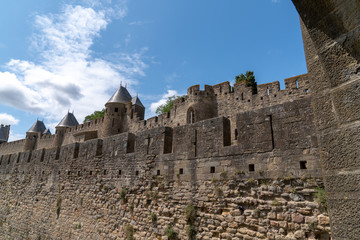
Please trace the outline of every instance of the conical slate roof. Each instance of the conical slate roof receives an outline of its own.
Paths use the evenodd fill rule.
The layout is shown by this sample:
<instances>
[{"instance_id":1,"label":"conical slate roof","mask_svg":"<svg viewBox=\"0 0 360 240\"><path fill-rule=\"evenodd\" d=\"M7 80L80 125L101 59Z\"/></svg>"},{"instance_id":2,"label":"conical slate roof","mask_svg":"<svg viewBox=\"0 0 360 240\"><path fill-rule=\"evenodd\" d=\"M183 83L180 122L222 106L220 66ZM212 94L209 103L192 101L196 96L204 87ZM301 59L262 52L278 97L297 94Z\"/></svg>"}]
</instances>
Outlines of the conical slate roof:
<instances>
[{"instance_id":1,"label":"conical slate roof","mask_svg":"<svg viewBox=\"0 0 360 240\"><path fill-rule=\"evenodd\" d=\"M68 112L64 117L59 123L56 127L70 127L74 126L79 125L79 124L73 113Z\"/></svg>"},{"instance_id":2,"label":"conical slate roof","mask_svg":"<svg viewBox=\"0 0 360 240\"><path fill-rule=\"evenodd\" d=\"M141 102L138 96L137 96L133 98L132 99L132 105L137 105L142 107L145 108Z\"/></svg>"},{"instance_id":3,"label":"conical slate roof","mask_svg":"<svg viewBox=\"0 0 360 240\"><path fill-rule=\"evenodd\" d=\"M49 128L47 129L42 133L45 135L51 135L51 132Z\"/></svg>"},{"instance_id":4,"label":"conical slate roof","mask_svg":"<svg viewBox=\"0 0 360 240\"><path fill-rule=\"evenodd\" d=\"M27 132L43 133L46 129L45 125L44 125L43 121L41 121L37 120Z\"/></svg>"},{"instance_id":5,"label":"conical slate roof","mask_svg":"<svg viewBox=\"0 0 360 240\"><path fill-rule=\"evenodd\" d=\"M120 87L109 100L107 103L122 103L126 104L128 102L132 100L132 98L131 96L125 87L120 86Z\"/></svg>"}]
</instances>

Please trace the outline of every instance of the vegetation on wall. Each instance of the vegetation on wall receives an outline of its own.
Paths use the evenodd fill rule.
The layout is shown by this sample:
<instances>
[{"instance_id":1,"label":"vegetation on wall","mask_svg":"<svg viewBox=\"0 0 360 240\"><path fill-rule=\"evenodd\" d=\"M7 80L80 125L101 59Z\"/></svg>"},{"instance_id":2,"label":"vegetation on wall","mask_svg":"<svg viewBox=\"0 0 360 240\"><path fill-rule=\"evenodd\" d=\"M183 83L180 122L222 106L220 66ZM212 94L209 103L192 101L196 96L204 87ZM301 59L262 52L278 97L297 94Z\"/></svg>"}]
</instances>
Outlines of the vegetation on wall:
<instances>
[{"instance_id":1,"label":"vegetation on wall","mask_svg":"<svg viewBox=\"0 0 360 240\"><path fill-rule=\"evenodd\" d=\"M173 226L168 225L166 229L165 228L165 232L169 240L176 240L178 237L178 233L171 227Z\"/></svg>"},{"instance_id":2,"label":"vegetation on wall","mask_svg":"<svg viewBox=\"0 0 360 240\"><path fill-rule=\"evenodd\" d=\"M62 200L61 195L58 195L56 205L56 211L57 217L58 219L60 214L61 208L61 204Z\"/></svg>"},{"instance_id":3,"label":"vegetation on wall","mask_svg":"<svg viewBox=\"0 0 360 240\"><path fill-rule=\"evenodd\" d=\"M195 207L192 205L187 205L184 210L185 214L185 218L188 225L189 225L186 230L187 234L189 240L195 239L196 233L195 223L196 219L197 212L196 207Z\"/></svg>"},{"instance_id":4,"label":"vegetation on wall","mask_svg":"<svg viewBox=\"0 0 360 240\"><path fill-rule=\"evenodd\" d=\"M134 228L129 224L127 224L124 228L125 233L126 237L126 240L132 240L136 239L134 237Z\"/></svg>"},{"instance_id":5,"label":"vegetation on wall","mask_svg":"<svg viewBox=\"0 0 360 240\"><path fill-rule=\"evenodd\" d=\"M254 72L252 71L246 71L245 75L243 74L242 74L235 76L235 81L236 83L244 81L245 82L247 87L251 87L252 88L252 92L253 94L257 94L257 83L255 79Z\"/></svg>"},{"instance_id":6,"label":"vegetation on wall","mask_svg":"<svg viewBox=\"0 0 360 240\"><path fill-rule=\"evenodd\" d=\"M156 112L156 114L161 114L165 113L170 112L170 111L174 104L174 102L176 99L186 97L184 96L174 96L176 95L169 97L168 98L165 104L163 104L157 107Z\"/></svg>"},{"instance_id":7,"label":"vegetation on wall","mask_svg":"<svg viewBox=\"0 0 360 240\"><path fill-rule=\"evenodd\" d=\"M317 202L321 204L321 205L325 210L326 212L327 210L327 203L326 194L324 189L320 187L317 187L316 190L317 192L315 193L316 199Z\"/></svg>"},{"instance_id":8,"label":"vegetation on wall","mask_svg":"<svg viewBox=\"0 0 360 240\"><path fill-rule=\"evenodd\" d=\"M84 123L87 122L97 119L104 117L105 111L105 109L100 110L102 111L93 111L95 112L91 114L86 116L85 117L84 121L83 121Z\"/></svg>"}]
</instances>

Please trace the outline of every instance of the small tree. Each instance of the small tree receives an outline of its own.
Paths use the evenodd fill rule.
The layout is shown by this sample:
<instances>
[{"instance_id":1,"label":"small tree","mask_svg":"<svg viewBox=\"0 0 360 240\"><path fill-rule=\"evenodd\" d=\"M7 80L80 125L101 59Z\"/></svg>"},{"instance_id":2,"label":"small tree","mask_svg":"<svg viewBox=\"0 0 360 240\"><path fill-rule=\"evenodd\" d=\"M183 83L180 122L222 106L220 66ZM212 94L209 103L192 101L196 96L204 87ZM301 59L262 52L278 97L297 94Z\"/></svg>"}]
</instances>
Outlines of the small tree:
<instances>
[{"instance_id":1,"label":"small tree","mask_svg":"<svg viewBox=\"0 0 360 240\"><path fill-rule=\"evenodd\" d=\"M254 72L252 71L246 71L246 75L242 74L235 76L235 81L236 83L244 81L246 82L246 86L252 88L252 92L253 94L257 94L257 83L255 79Z\"/></svg>"},{"instance_id":2,"label":"small tree","mask_svg":"<svg viewBox=\"0 0 360 240\"><path fill-rule=\"evenodd\" d=\"M86 116L84 120L84 123L90 121L104 117L105 113L105 109L100 110L102 111L93 111L95 112L91 114Z\"/></svg>"},{"instance_id":3,"label":"small tree","mask_svg":"<svg viewBox=\"0 0 360 240\"><path fill-rule=\"evenodd\" d=\"M163 104L157 107L156 112L156 114L161 114L165 113L170 112L170 111L174 104L174 101L179 98L186 97L184 96L174 96L176 95L169 97L168 98L165 104Z\"/></svg>"}]
</instances>

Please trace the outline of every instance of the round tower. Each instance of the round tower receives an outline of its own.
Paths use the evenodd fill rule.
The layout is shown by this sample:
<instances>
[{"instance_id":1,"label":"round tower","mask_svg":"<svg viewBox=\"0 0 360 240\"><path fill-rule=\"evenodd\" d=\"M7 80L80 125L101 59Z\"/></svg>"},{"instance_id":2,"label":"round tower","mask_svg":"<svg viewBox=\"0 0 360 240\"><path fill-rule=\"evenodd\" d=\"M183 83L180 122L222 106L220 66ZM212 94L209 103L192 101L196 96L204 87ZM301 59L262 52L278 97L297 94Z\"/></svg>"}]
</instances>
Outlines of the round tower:
<instances>
[{"instance_id":1,"label":"round tower","mask_svg":"<svg viewBox=\"0 0 360 240\"><path fill-rule=\"evenodd\" d=\"M26 133L26 135L24 147L24 151L28 151L36 149L35 148L37 143L37 139L41 136L42 133L46 131L46 128L43 122L44 121L40 121L38 119Z\"/></svg>"},{"instance_id":2,"label":"round tower","mask_svg":"<svg viewBox=\"0 0 360 240\"><path fill-rule=\"evenodd\" d=\"M59 147L63 144L64 138L66 131L66 129L77 125L79 124L73 113L68 112L55 128L56 129L55 134L55 136L53 146L55 147Z\"/></svg>"},{"instance_id":3,"label":"round tower","mask_svg":"<svg viewBox=\"0 0 360 240\"><path fill-rule=\"evenodd\" d=\"M196 85L189 88L187 94L187 106L186 119L186 123L191 124L203 120L215 117L217 116L216 103L215 105L216 98L212 86L206 85L204 91L200 91L199 85Z\"/></svg>"},{"instance_id":4,"label":"round tower","mask_svg":"<svg viewBox=\"0 0 360 240\"><path fill-rule=\"evenodd\" d=\"M133 101L131 96L125 87L120 86L120 87L109 100L105 105L105 111L103 127L103 137L105 137L120 133L127 131L127 121L126 114L127 110L126 105L127 103Z\"/></svg>"}]
</instances>

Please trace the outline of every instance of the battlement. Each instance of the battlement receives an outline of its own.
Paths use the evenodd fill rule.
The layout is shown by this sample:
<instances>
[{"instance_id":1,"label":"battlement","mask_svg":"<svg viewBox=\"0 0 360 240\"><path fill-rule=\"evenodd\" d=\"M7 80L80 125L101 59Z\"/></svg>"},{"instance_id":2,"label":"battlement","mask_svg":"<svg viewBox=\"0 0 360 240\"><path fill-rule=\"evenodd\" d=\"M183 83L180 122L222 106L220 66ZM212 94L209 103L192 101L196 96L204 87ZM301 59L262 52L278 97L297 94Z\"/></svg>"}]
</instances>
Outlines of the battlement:
<instances>
[{"instance_id":1,"label":"battlement","mask_svg":"<svg viewBox=\"0 0 360 240\"><path fill-rule=\"evenodd\" d=\"M174 128L180 126L188 126L193 123L211 118L222 117L226 117L230 122L230 142L234 145L237 141L237 115L243 112L252 111L310 97L308 83L308 76L306 74L286 79L285 80L285 89L281 90L279 81L258 85L257 94L253 94L251 87L247 87L244 82L235 83L232 87L228 81L212 86L206 84L201 91L199 84L189 87L186 96L175 99L173 108L169 112L143 120L137 115L138 111L134 111L132 102L125 103L125 117L122 121L128 125L120 127L111 134L116 134L122 131L136 133L160 127L167 127ZM60 145L54 145L57 134L63 136L60 144L65 145L71 144L77 142L82 142L103 137L104 123L105 117L88 122L65 128L65 132L54 133L56 135L39 134L34 140L33 136L29 136L28 140L33 142L27 150L32 149L51 148ZM25 145L25 141L18 141L14 143L4 143L0 145L0 154L10 154L22 151ZM117 112L114 116L120 116ZM108 126L112 122L107 122Z\"/></svg>"},{"instance_id":2,"label":"battlement","mask_svg":"<svg viewBox=\"0 0 360 240\"><path fill-rule=\"evenodd\" d=\"M85 162L95 158L103 159L105 166L107 161L113 162L117 159L137 159L137 164L143 165L150 156L155 156L159 159L158 168L162 169L170 159L182 165L181 161L189 161L197 159L205 162L209 161L211 166L218 166L215 160L231 156L242 159L241 164L229 162L226 168L232 171L237 168L238 164L246 168L250 165L273 176L292 170L291 174L298 177L305 173L318 176L319 172L317 168L319 164L316 153L317 149L317 141L314 129L311 104L311 99L299 99L294 101L255 110L236 114L235 128L233 128L230 119L223 117L216 117L185 125L172 127L164 126L154 127L161 119L157 117L150 118L146 124L152 125L152 128L136 132L126 132L103 138L98 138L80 142L69 143L58 148L51 147L46 140L52 140L54 136L43 136L39 142L36 150L16 153L2 154L0 158L1 163L0 168L1 173L13 173L14 169L25 169L21 171L29 171L28 164L33 162L38 168L45 162L50 163L54 161L61 163L76 161ZM231 136L233 130L237 130L236 141L232 141ZM8 145L19 145L23 140ZM291 154L291 165L288 158ZM206 164L202 168L210 167Z\"/></svg>"},{"instance_id":3,"label":"battlement","mask_svg":"<svg viewBox=\"0 0 360 240\"><path fill-rule=\"evenodd\" d=\"M72 133L86 131L90 130L97 129L101 126L104 121L104 117L97 119L86 122L66 129L66 133Z\"/></svg>"}]
</instances>

